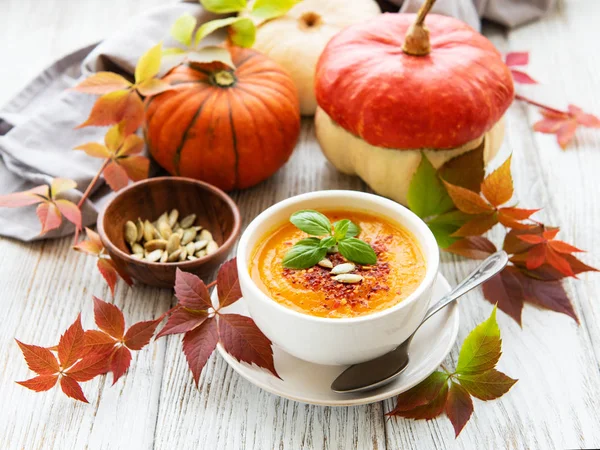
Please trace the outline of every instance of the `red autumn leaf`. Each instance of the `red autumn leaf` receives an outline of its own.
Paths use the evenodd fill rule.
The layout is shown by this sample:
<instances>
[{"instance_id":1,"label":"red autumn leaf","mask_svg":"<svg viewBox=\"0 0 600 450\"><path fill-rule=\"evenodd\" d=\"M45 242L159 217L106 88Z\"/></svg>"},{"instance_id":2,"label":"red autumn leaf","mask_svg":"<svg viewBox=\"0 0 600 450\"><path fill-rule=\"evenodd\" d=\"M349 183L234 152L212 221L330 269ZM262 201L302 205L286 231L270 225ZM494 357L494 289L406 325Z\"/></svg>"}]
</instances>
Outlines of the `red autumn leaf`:
<instances>
[{"instance_id":1,"label":"red autumn leaf","mask_svg":"<svg viewBox=\"0 0 600 450\"><path fill-rule=\"evenodd\" d=\"M388 416L401 415L397 413L404 411L409 411L421 406L431 403L439 393L443 385L447 383L449 376L446 372L435 371L416 387L400 394L397 398L397 404L395 408L387 414Z\"/></svg>"},{"instance_id":2,"label":"red autumn leaf","mask_svg":"<svg viewBox=\"0 0 600 450\"><path fill-rule=\"evenodd\" d=\"M187 360L189 368L192 372L195 383L198 386L201 373L208 359L216 347L219 338L216 320L212 318L204 321L199 325L185 334L183 340L183 350Z\"/></svg>"},{"instance_id":3,"label":"red autumn leaf","mask_svg":"<svg viewBox=\"0 0 600 450\"><path fill-rule=\"evenodd\" d=\"M17 383L31 390L38 392L47 391L54 387L58 379L58 375L41 375L31 379L23 381L17 381Z\"/></svg>"},{"instance_id":4,"label":"red autumn leaf","mask_svg":"<svg viewBox=\"0 0 600 450\"><path fill-rule=\"evenodd\" d=\"M484 200L481 196L474 192L464 188L456 186L444 181L447 191L456 207L461 211L467 214L488 214L494 211L494 207Z\"/></svg>"},{"instance_id":5,"label":"red autumn leaf","mask_svg":"<svg viewBox=\"0 0 600 450\"><path fill-rule=\"evenodd\" d=\"M112 72L101 71L93 74L74 87L73 90L91 94L105 94L116 91L127 89L132 85L129 81L120 75Z\"/></svg>"},{"instance_id":6,"label":"red autumn leaf","mask_svg":"<svg viewBox=\"0 0 600 450\"><path fill-rule=\"evenodd\" d=\"M125 320L123 314L119 308L112 304L105 302L95 296L93 297L94 305L94 317L96 325L103 331L118 340L123 338L125 330Z\"/></svg>"},{"instance_id":7,"label":"red autumn leaf","mask_svg":"<svg viewBox=\"0 0 600 450\"><path fill-rule=\"evenodd\" d=\"M70 201L62 199L59 199L54 202L62 215L68 220L75 225L77 229L82 229L82 218L80 209L75 204Z\"/></svg>"},{"instance_id":8,"label":"red autumn leaf","mask_svg":"<svg viewBox=\"0 0 600 450\"><path fill-rule=\"evenodd\" d=\"M526 269L525 260L526 262L526 253L522 253L512 257L511 262L518 266L521 271L529 277L545 281L553 281L560 280L566 277L565 275L546 263L545 263L537 269L531 270ZM563 258L567 261L572 270L575 275L590 271L597 272L597 269L584 263L571 254L562 254Z\"/></svg>"},{"instance_id":9,"label":"red autumn leaf","mask_svg":"<svg viewBox=\"0 0 600 450\"><path fill-rule=\"evenodd\" d=\"M42 185L23 192L18 192L0 196L0 207L21 207L40 203L48 199L49 199L49 189L47 185Z\"/></svg>"},{"instance_id":10,"label":"red autumn leaf","mask_svg":"<svg viewBox=\"0 0 600 450\"><path fill-rule=\"evenodd\" d=\"M529 61L529 52L511 52L506 54L505 58L505 62L507 66L511 67L512 66L519 66L528 65Z\"/></svg>"},{"instance_id":11,"label":"red autumn leaf","mask_svg":"<svg viewBox=\"0 0 600 450\"><path fill-rule=\"evenodd\" d=\"M110 357L109 368L113 375L113 385L120 379L122 375L126 372L130 365L132 357L131 352L126 346L122 346L120 347L116 347Z\"/></svg>"},{"instance_id":12,"label":"red autumn leaf","mask_svg":"<svg viewBox=\"0 0 600 450\"><path fill-rule=\"evenodd\" d=\"M61 337L57 347L58 359L62 368L67 369L77 362L82 356L84 352L84 331L81 324L81 315L80 313L76 320L66 331Z\"/></svg>"},{"instance_id":13,"label":"red autumn leaf","mask_svg":"<svg viewBox=\"0 0 600 450\"><path fill-rule=\"evenodd\" d=\"M127 186L129 182L129 178L127 173L125 169L119 164L113 161L111 161L106 167L103 172L104 178L113 191L118 191L123 188Z\"/></svg>"},{"instance_id":14,"label":"red autumn leaf","mask_svg":"<svg viewBox=\"0 0 600 450\"><path fill-rule=\"evenodd\" d=\"M546 230L558 229L557 228L549 227L543 225L539 225L532 228L524 230L513 229L508 232L504 238L503 249L509 254L517 254L525 252L533 246L529 244L522 240L519 236L530 235L541 235Z\"/></svg>"},{"instance_id":15,"label":"red autumn leaf","mask_svg":"<svg viewBox=\"0 0 600 450\"><path fill-rule=\"evenodd\" d=\"M445 411L453 426L455 431L455 438L459 435L471 416L473 411L473 403L471 397L464 387L459 384L452 381L449 389L445 407Z\"/></svg>"},{"instance_id":16,"label":"red autumn leaf","mask_svg":"<svg viewBox=\"0 0 600 450\"><path fill-rule=\"evenodd\" d=\"M97 99L93 107L87 120L76 128L91 126L104 126L116 124L123 121L125 122L125 133L130 134L139 128L143 121L144 115L143 103L137 91L128 89L115 91L105 94Z\"/></svg>"},{"instance_id":17,"label":"red autumn leaf","mask_svg":"<svg viewBox=\"0 0 600 450\"><path fill-rule=\"evenodd\" d=\"M107 356L111 353L117 342L117 340L111 336L102 331L94 330L87 330L84 334L84 354L94 354Z\"/></svg>"},{"instance_id":18,"label":"red autumn leaf","mask_svg":"<svg viewBox=\"0 0 600 450\"><path fill-rule=\"evenodd\" d=\"M180 305L188 309L200 311L212 308L212 304L208 290L204 282L197 276L177 269L176 274L175 289L175 293Z\"/></svg>"},{"instance_id":19,"label":"red autumn leaf","mask_svg":"<svg viewBox=\"0 0 600 450\"><path fill-rule=\"evenodd\" d=\"M90 353L84 357L81 361L77 362L68 372L68 376L79 382L85 382L90 380L99 375L107 373L109 369L109 355L105 353Z\"/></svg>"},{"instance_id":20,"label":"red autumn leaf","mask_svg":"<svg viewBox=\"0 0 600 450\"><path fill-rule=\"evenodd\" d=\"M556 134L558 143L564 150L573 139L578 126L582 126L592 128L600 128L600 118L594 115L585 112L580 108L574 105L569 105L567 112L553 110L551 109L541 109L540 112L544 118L533 125L533 130L548 134Z\"/></svg>"},{"instance_id":21,"label":"red autumn leaf","mask_svg":"<svg viewBox=\"0 0 600 450\"><path fill-rule=\"evenodd\" d=\"M483 284L483 293L485 298L492 304L496 304L498 308L511 317L521 326L521 316L525 298L522 283L523 276L515 267L509 266Z\"/></svg>"},{"instance_id":22,"label":"red autumn leaf","mask_svg":"<svg viewBox=\"0 0 600 450\"><path fill-rule=\"evenodd\" d=\"M477 215L462 226L455 232L451 235L455 237L478 236L488 231L495 225L498 223L498 215L494 213L488 214Z\"/></svg>"},{"instance_id":23,"label":"red autumn leaf","mask_svg":"<svg viewBox=\"0 0 600 450\"><path fill-rule=\"evenodd\" d=\"M511 156L509 156L505 162L488 176L484 180L481 187L481 191L483 195L493 206L497 207L509 201L513 195L513 183L510 166L511 166Z\"/></svg>"},{"instance_id":24,"label":"red autumn leaf","mask_svg":"<svg viewBox=\"0 0 600 450\"><path fill-rule=\"evenodd\" d=\"M114 296L114 292L116 284L118 277L121 277L128 285L132 285L133 283L129 275L122 271L114 262L114 261L108 258L103 257L98 259L97 266L100 272L105 280L109 286L112 295Z\"/></svg>"},{"instance_id":25,"label":"red autumn leaf","mask_svg":"<svg viewBox=\"0 0 600 450\"><path fill-rule=\"evenodd\" d=\"M388 415L399 416L405 418L411 418L417 420L421 419L430 420L440 415L444 412L448 394L448 388L447 377L445 381L440 384L431 401L427 402L427 403L409 410L399 410L395 409ZM417 385L414 389L418 389L421 385Z\"/></svg>"},{"instance_id":26,"label":"red autumn leaf","mask_svg":"<svg viewBox=\"0 0 600 450\"><path fill-rule=\"evenodd\" d=\"M558 233L558 229L547 229L540 234L528 234L518 235L517 238L526 243L533 245L526 250L525 264L528 270L534 270L540 267L545 263L547 263L558 271L566 276L577 277L568 261L564 258L563 254L570 254L574 252L580 252L581 250L573 246L562 241L555 241L556 234Z\"/></svg>"},{"instance_id":27,"label":"red autumn leaf","mask_svg":"<svg viewBox=\"0 0 600 450\"><path fill-rule=\"evenodd\" d=\"M124 342L127 347L132 350L140 350L148 344L161 320L152 320L150 321L145 321L139 322L131 326L124 335Z\"/></svg>"},{"instance_id":28,"label":"red autumn leaf","mask_svg":"<svg viewBox=\"0 0 600 450\"><path fill-rule=\"evenodd\" d=\"M119 165L123 168L128 178L134 181L139 181L147 178L149 170L150 163L149 159L143 156L137 155L122 157L117 160Z\"/></svg>"},{"instance_id":29,"label":"red autumn leaf","mask_svg":"<svg viewBox=\"0 0 600 450\"><path fill-rule=\"evenodd\" d=\"M52 230L57 228L61 225L62 221L62 216L59 209L53 202L48 201L40 204L37 208L36 213L42 225L42 229L41 234L44 234Z\"/></svg>"},{"instance_id":30,"label":"red autumn leaf","mask_svg":"<svg viewBox=\"0 0 600 450\"><path fill-rule=\"evenodd\" d=\"M485 143L483 142L475 149L464 153L449 160L440 168L438 172L441 178L450 184L464 188L479 193L481 188L485 173L484 152Z\"/></svg>"},{"instance_id":31,"label":"red autumn leaf","mask_svg":"<svg viewBox=\"0 0 600 450\"><path fill-rule=\"evenodd\" d=\"M30 370L31 370L39 375L52 375L57 374L60 370L58 362L52 352L46 348L34 345L25 344L17 340L16 341L24 356L26 362Z\"/></svg>"},{"instance_id":32,"label":"red autumn leaf","mask_svg":"<svg viewBox=\"0 0 600 450\"><path fill-rule=\"evenodd\" d=\"M458 376L460 383L466 390L469 394L481 400L485 401L497 399L506 393L518 381L494 369L478 374L459 374Z\"/></svg>"},{"instance_id":33,"label":"red autumn leaf","mask_svg":"<svg viewBox=\"0 0 600 450\"><path fill-rule=\"evenodd\" d=\"M506 207L504 208L499 208L498 213L498 219L501 224L509 228L522 229L530 229L536 226L532 224L524 224L520 221L529 219L531 215L540 210L541 209L523 209L511 207Z\"/></svg>"},{"instance_id":34,"label":"red autumn leaf","mask_svg":"<svg viewBox=\"0 0 600 450\"><path fill-rule=\"evenodd\" d=\"M479 236L472 236L470 237L466 237L457 241L443 250L472 259L484 259L496 251L495 245L487 238Z\"/></svg>"},{"instance_id":35,"label":"red autumn leaf","mask_svg":"<svg viewBox=\"0 0 600 450\"><path fill-rule=\"evenodd\" d=\"M97 334L102 332L115 340L109 358L109 369L113 374L113 385L127 370L131 361L131 350L139 350L148 344L156 328L162 319L162 317L156 320L139 322L133 325L125 333L125 320L122 311L116 306L94 297L94 316L96 324L102 331L94 333L87 332L87 348L95 348L94 355L102 354L106 348L110 348L110 339Z\"/></svg>"},{"instance_id":36,"label":"red autumn leaf","mask_svg":"<svg viewBox=\"0 0 600 450\"><path fill-rule=\"evenodd\" d=\"M92 230L86 227L85 229L86 231L87 240L81 241L72 247L76 250L87 254L99 256L104 250L104 246L100 240L99 235Z\"/></svg>"},{"instance_id":37,"label":"red autumn leaf","mask_svg":"<svg viewBox=\"0 0 600 450\"><path fill-rule=\"evenodd\" d=\"M523 66L528 65L529 61L529 56L528 52L513 52L507 54L505 60L506 64L509 68L515 82L525 84L538 84L534 79L524 72L513 67L518 66Z\"/></svg>"},{"instance_id":38,"label":"red autumn leaf","mask_svg":"<svg viewBox=\"0 0 600 450\"><path fill-rule=\"evenodd\" d=\"M538 82L526 73L520 70L516 69L510 69L510 71L513 77L513 80L518 83L525 84L537 84Z\"/></svg>"},{"instance_id":39,"label":"red autumn leaf","mask_svg":"<svg viewBox=\"0 0 600 450\"><path fill-rule=\"evenodd\" d=\"M240 361L246 362L250 364L253 363L260 367L268 370L274 375L280 378L274 366L271 342L259 329L251 318L235 314L220 314L218 324L220 341L227 352Z\"/></svg>"},{"instance_id":40,"label":"red autumn leaf","mask_svg":"<svg viewBox=\"0 0 600 450\"><path fill-rule=\"evenodd\" d=\"M237 270L236 258L233 258L222 265L219 270L217 278L217 288L220 308L226 307L234 303L242 297Z\"/></svg>"},{"instance_id":41,"label":"red autumn leaf","mask_svg":"<svg viewBox=\"0 0 600 450\"><path fill-rule=\"evenodd\" d=\"M575 312L572 304L560 281L544 281L524 276L521 278L524 294L526 300L543 308L547 309L567 315L575 320L579 325L579 320Z\"/></svg>"},{"instance_id":42,"label":"red autumn leaf","mask_svg":"<svg viewBox=\"0 0 600 450\"><path fill-rule=\"evenodd\" d=\"M88 403L88 401L85 396L79 383L73 379L67 376L65 376L60 379L60 386L62 390L67 396L83 402Z\"/></svg>"},{"instance_id":43,"label":"red autumn leaf","mask_svg":"<svg viewBox=\"0 0 600 450\"><path fill-rule=\"evenodd\" d=\"M163 336L174 334L185 333L192 330L202 324L208 317L208 313L204 311L199 311L189 310L183 307L181 307L174 311L169 318L163 329L157 334L157 339Z\"/></svg>"}]
</instances>

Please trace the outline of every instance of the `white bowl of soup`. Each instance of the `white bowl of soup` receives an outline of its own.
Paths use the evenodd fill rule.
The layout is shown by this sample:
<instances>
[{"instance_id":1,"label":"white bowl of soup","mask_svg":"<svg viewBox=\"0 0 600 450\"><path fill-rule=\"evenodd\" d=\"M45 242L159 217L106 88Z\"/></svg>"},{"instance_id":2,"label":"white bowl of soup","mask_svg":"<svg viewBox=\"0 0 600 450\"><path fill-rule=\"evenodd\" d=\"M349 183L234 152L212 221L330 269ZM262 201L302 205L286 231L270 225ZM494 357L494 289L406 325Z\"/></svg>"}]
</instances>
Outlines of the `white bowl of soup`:
<instances>
[{"instance_id":1,"label":"white bowl of soup","mask_svg":"<svg viewBox=\"0 0 600 450\"><path fill-rule=\"evenodd\" d=\"M354 191L332 190L302 194L277 203L257 216L243 232L237 251L237 262L241 289L251 316L263 333L275 344L293 356L318 364L343 365L360 363L385 354L407 339L418 327L428 307L439 266L439 251L434 237L424 222L408 209L388 199L375 195ZM357 238L369 244L376 253L377 261L373 264L354 263L335 251L326 255L332 266L351 263L355 267L348 273L361 282L336 282L330 268L319 265L298 269L284 267L283 258L295 242L310 237L290 222L290 216L300 210L314 210L326 216L332 224L338 220L349 219L359 227Z\"/></svg>"}]
</instances>

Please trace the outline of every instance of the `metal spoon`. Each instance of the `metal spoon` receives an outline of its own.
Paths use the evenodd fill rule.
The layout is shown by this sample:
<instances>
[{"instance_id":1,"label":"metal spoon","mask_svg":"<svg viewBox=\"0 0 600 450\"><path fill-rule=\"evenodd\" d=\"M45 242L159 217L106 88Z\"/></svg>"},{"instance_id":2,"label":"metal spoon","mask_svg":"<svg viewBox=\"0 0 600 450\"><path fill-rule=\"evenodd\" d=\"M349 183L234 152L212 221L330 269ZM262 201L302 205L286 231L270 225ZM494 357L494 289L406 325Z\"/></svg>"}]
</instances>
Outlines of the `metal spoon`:
<instances>
[{"instance_id":1,"label":"metal spoon","mask_svg":"<svg viewBox=\"0 0 600 450\"><path fill-rule=\"evenodd\" d=\"M339 393L349 393L370 390L385 385L401 374L406 368L409 362L409 345L419 327L433 315L463 295L500 272L507 265L508 257L504 251L499 251L490 256L473 272L450 292L429 308L417 330L405 341L394 350L375 359L351 366L335 379L331 386L332 390Z\"/></svg>"}]
</instances>

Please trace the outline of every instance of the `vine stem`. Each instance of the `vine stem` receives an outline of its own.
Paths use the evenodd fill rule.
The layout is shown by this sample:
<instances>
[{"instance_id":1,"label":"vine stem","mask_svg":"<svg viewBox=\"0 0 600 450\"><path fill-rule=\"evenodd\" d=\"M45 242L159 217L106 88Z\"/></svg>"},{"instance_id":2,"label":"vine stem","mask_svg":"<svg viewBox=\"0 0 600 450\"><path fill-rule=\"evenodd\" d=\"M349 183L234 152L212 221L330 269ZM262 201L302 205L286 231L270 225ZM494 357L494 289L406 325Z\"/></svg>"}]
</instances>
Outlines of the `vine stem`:
<instances>
[{"instance_id":1,"label":"vine stem","mask_svg":"<svg viewBox=\"0 0 600 450\"><path fill-rule=\"evenodd\" d=\"M80 211L85 201L89 196L93 188L98 181L101 175L111 160L110 158L107 158L102 165L87 187L80 200L77 205L77 207ZM78 242L80 230L78 227L75 232L74 244L77 244Z\"/></svg>"},{"instance_id":2,"label":"vine stem","mask_svg":"<svg viewBox=\"0 0 600 450\"><path fill-rule=\"evenodd\" d=\"M210 283L207 285L207 289L211 289L213 287L217 284L217 280L214 280L214 281Z\"/></svg>"},{"instance_id":3,"label":"vine stem","mask_svg":"<svg viewBox=\"0 0 600 450\"><path fill-rule=\"evenodd\" d=\"M519 94L515 94L515 100L519 100L532 105L546 110L552 112L559 114L568 114L567 112L559 110L530 99L526 97Z\"/></svg>"}]
</instances>

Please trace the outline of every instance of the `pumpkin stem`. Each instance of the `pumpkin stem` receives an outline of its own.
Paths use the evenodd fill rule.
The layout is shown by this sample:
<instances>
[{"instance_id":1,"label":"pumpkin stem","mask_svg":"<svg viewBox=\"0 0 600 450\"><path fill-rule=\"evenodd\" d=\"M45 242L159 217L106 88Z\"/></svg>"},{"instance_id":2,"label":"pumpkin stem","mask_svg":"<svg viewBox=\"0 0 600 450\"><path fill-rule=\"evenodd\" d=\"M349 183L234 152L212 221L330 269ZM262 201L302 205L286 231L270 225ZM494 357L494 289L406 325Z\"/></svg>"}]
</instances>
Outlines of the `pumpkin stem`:
<instances>
[{"instance_id":1,"label":"pumpkin stem","mask_svg":"<svg viewBox=\"0 0 600 450\"><path fill-rule=\"evenodd\" d=\"M424 23L425 18L435 3L435 0L426 0L418 12L416 22L408 29L402 49L406 53L415 56L424 56L430 53L431 50L429 36L429 31Z\"/></svg>"},{"instance_id":2,"label":"pumpkin stem","mask_svg":"<svg viewBox=\"0 0 600 450\"><path fill-rule=\"evenodd\" d=\"M215 84L221 87L228 87L234 84L236 80L235 76L229 71L225 70L220 71L215 73L213 77Z\"/></svg>"}]
</instances>

